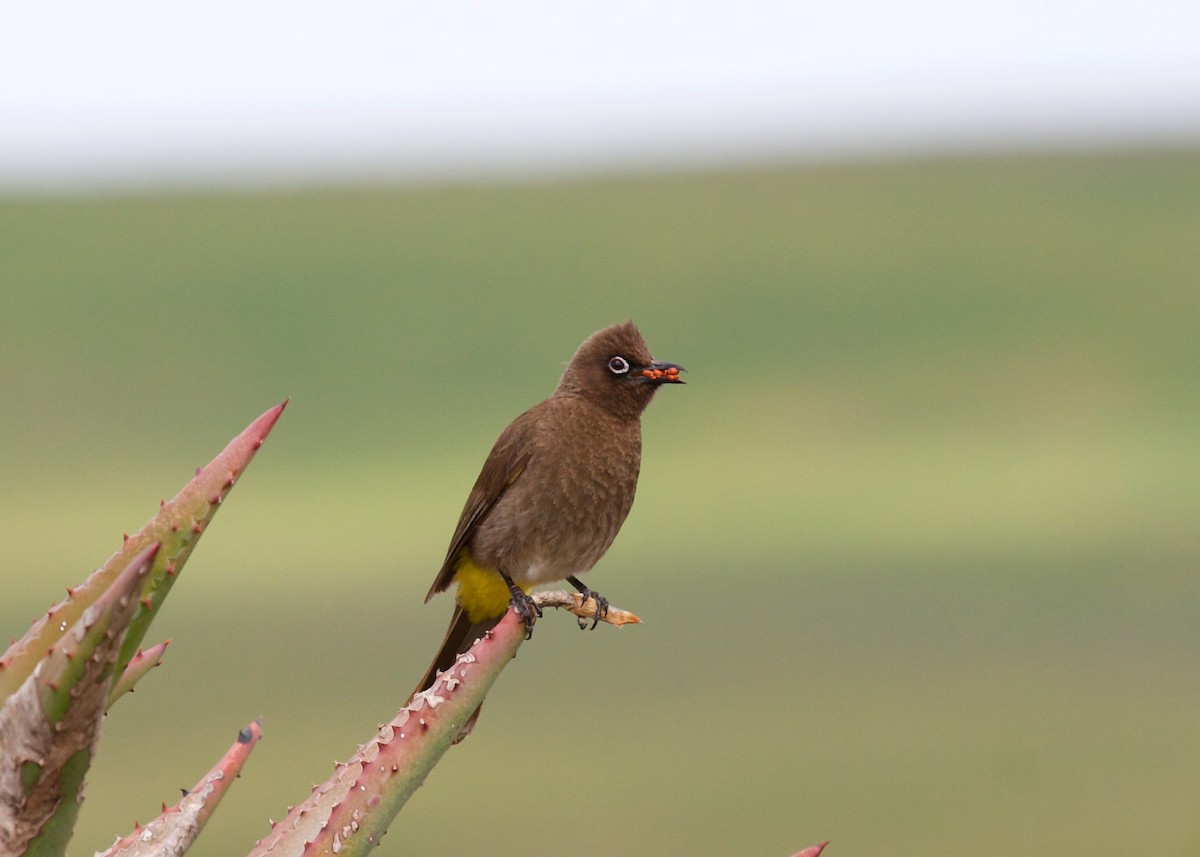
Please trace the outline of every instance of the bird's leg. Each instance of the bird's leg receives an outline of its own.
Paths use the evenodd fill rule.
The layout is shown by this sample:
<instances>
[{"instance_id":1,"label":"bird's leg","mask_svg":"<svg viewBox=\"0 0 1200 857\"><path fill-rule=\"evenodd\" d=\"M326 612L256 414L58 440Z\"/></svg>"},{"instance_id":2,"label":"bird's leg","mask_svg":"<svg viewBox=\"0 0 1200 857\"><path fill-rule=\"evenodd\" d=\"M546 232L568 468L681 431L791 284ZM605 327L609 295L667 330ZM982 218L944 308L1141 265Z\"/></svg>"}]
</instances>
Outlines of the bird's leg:
<instances>
[{"instance_id":1,"label":"bird's leg","mask_svg":"<svg viewBox=\"0 0 1200 857\"><path fill-rule=\"evenodd\" d=\"M508 586L511 596L511 606L523 620L526 627L526 640L530 639L535 621L542 616L542 611L533 598L520 588L502 568L499 572Z\"/></svg>"},{"instance_id":2,"label":"bird's leg","mask_svg":"<svg viewBox=\"0 0 1200 857\"><path fill-rule=\"evenodd\" d=\"M590 599L594 599L596 603L596 611L591 628L596 628L600 619L607 615L609 608L609 602L607 598L592 590L575 576L569 576L565 579L581 593L583 605ZM579 627L583 628L583 622Z\"/></svg>"}]
</instances>

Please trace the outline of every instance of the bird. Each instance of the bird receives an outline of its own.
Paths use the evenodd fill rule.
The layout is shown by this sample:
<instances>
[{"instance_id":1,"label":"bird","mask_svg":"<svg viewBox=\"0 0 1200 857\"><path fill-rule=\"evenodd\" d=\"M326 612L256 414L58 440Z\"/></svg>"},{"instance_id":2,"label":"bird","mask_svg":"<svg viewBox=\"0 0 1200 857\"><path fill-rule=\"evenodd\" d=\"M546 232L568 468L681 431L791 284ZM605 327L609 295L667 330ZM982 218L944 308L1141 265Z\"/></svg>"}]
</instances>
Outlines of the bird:
<instances>
[{"instance_id":1,"label":"bird","mask_svg":"<svg viewBox=\"0 0 1200 857\"><path fill-rule=\"evenodd\" d=\"M641 416L661 385L682 384L680 364L655 360L633 321L627 321L595 331L575 351L552 394L517 417L501 432L485 461L462 510L442 565L424 601L455 585L455 607L445 639L416 691L424 691L512 607L525 623L527 639L540 612L529 592L536 586L565 581L579 591L585 601L595 598L598 618L607 612L609 602L580 581L579 576L591 569L609 549L632 507L641 466ZM477 709L460 730L456 743L471 731L479 713Z\"/></svg>"}]
</instances>

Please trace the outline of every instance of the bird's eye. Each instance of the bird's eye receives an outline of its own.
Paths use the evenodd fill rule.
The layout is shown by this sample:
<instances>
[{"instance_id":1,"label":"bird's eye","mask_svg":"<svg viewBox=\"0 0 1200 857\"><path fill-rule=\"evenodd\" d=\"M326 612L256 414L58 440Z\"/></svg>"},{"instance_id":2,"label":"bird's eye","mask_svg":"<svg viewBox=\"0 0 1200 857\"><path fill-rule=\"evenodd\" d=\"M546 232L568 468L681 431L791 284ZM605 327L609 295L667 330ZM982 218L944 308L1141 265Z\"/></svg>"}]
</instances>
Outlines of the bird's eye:
<instances>
[{"instance_id":1,"label":"bird's eye","mask_svg":"<svg viewBox=\"0 0 1200 857\"><path fill-rule=\"evenodd\" d=\"M613 374L620 375L627 373L630 367L626 359L620 356L613 356L608 362L608 368Z\"/></svg>"}]
</instances>

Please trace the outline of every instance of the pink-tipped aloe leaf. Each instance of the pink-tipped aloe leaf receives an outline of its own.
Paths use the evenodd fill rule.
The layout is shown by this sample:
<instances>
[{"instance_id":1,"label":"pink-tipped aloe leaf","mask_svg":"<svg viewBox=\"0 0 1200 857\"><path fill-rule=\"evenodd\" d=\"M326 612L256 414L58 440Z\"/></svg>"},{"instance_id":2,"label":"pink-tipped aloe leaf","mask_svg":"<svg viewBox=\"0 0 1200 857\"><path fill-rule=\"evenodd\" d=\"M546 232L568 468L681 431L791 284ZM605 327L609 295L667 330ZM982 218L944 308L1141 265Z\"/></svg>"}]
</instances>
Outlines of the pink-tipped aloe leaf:
<instances>
[{"instance_id":1,"label":"pink-tipped aloe leaf","mask_svg":"<svg viewBox=\"0 0 1200 857\"><path fill-rule=\"evenodd\" d=\"M170 640L157 644L145 650L139 648L122 673L114 683L109 695L106 707L110 708L118 698L133 691L138 681L154 668L161 665L164 652Z\"/></svg>"},{"instance_id":2,"label":"pink-tipped aloe leaf","mask_svg":"<svg viewBox=\"0 0 1200 857\"><path fill-rule=\"evenodd\" d=\"M430 689L418 694L347 761L336 766L333 777L315 788L307 800L291 809L286 819L273 825L271 832L255 846L248 857L361 857L377 846L387 827L455 739L464 723L479 705L504 666L512 659L525 636L525 625L511 610L501 622L440 676Z\"/></svg>"},{"instance_id":3,"label":"pink-tipped aloe leaf","mask_svg":"<svg viewBox=\"0 0 1200 857\"><path fill-rule=\"evenodd\" d=\"M271 430L286 405L286 401L264 413L236 437L169 502L164 501L158 513L135 535L126 537L123 547L79 586L68 590L68 597L51 608L21 639L14 642L0 660L0 700L14 692L29 676L42 656L107 588L131 559L149 544L157 542L162 545L142 592L142 600L133 618L118 660L118 669L122 671L131 659L176 577L219 506Z\"/></svg>"},{"instance_id":4,"label":"pink-tipped aloe leaf","mask_svg":"<svg viewBox=\"0 0 1200 857\"><path fill-rule=\"evenodd\" d=\"M62 856L73 829L82 797L83 780L97 742L119 652L159 547L155 542L143 548L96 601L55 642L36 669L0 709L0 854L19 854L36 857Z\"/></svg>"},{"instance_id":5,"label":"pink-tipped aloe leaf","mask_svg":"<svg viewBox=\"0 0 1200 857\"><path fill-rule=\"evenodd\" d=\"M237 739L218 763L174 806L164 807L160 816L145 826L138 825L133 832L118 840L107 850L97 853L96 857L177 857L185 852L195 840L223 797L227 793L261 736L261 721L255 721L240 732Z\"/></svg>"}]
</instances>

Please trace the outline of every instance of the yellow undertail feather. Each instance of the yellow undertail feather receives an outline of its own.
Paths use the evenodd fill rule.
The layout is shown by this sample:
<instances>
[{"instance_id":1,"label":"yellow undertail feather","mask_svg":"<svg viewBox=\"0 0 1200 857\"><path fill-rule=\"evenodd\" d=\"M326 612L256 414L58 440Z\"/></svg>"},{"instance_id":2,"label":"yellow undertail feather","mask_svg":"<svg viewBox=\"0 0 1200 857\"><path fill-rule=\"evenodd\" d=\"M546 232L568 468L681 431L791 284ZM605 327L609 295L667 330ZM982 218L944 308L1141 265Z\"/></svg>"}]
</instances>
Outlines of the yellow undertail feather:
<instances>
[{"instance_id":1,"label":"yellow undertail feather","mask_svg":"<svg viewBox=\"0 0 1200 857\"><path fill-rule=\"evenodd\" d=\"M464 549L458 562L454 580L457 586L456 600L473 624L500 617L508 609L511 599L511 594L505 581L496 570L484 568L475 563L468 552ZM527 592L531 586L521 586L522 590Z\"/></svg>"}]
</instances>

